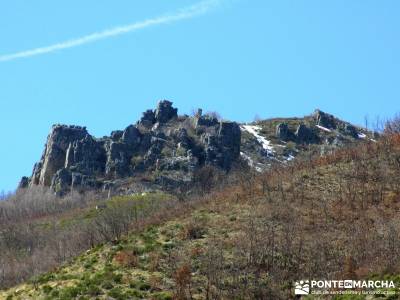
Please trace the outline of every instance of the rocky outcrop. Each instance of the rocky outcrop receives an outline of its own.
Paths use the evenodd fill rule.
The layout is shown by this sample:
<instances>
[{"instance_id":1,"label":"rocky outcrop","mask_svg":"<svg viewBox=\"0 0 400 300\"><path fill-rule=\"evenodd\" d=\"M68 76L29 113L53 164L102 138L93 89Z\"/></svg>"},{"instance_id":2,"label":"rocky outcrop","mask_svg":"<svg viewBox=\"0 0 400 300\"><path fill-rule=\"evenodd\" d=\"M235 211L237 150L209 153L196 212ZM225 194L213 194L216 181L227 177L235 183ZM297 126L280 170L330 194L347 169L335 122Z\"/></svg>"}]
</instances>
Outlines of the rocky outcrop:
<instances>
[{"instance_id":1,"label":"rocky outcrop","mask_svg":"<svg viewBox=\"0 0 400 300\"><path fill-rule=\"evenodd\" d=\"M64 194L67 190L68 191L71 185L72 181L72 176L71 171L65 168L62 168L56 172L52 178L51 186L53 187L54 191L60 195Z\"/></svg>"},{"instance_id":2,"label":"rocky outcrop","mask_svg":"<svg viewBox=\"0 0 400 300\"><path fill-rule=\"evenodd\" d=\"M165 123L167 122L173 118L177 117L177 109L172 107L172 102L165 100L159 102L157 107L155 111L155 116L156 122Z\"/></svg>"},{"instance_id":3,"label":"rocky outcrop","mask_svg":"<svg viewBox=\"0 0 400 300\"><path fill-rule=\"evenodd\" d=\"M354 138L358 138L358 131L356 127L350 124L346 123L344 127L344 132L345 134L350 136Z\"/></svg>"},{"instance_id":4,"label":"rocky outcrop","mask_svg":"<svg viewBox=\"0 0 400 300\"><path fill-rule=\"evenodd\" d=\"M336 129L337 126L336 121L334 116L321 111L317 109L314 113L314 116L317 122L317 124L323 127L330 129Z\"/></svg>"},{"instance_id":5,"label":"rocky outcrop","mask_svg":"<svg viewBox=\"0 0 400 300\"><path fill-rule=\"evenodd\" d=\"M196 115L195 120L195 127L197 128L200 126L204 126L208 127L217 125L219 123L218 119L212 116L208 115Z\"/></svg>"},{"instance_id":6,"label":"rocky outcrop","mask_svg":"<svg viewBox=\"0 0 400 300\"><path fill-rule=\"evenodd\" d=\"M318 141L318 137L310 128L303 124L300 124L297 128L296 133L295 131L296 142L302 144L309 144L314 143Z\"/></svg>"},{"instance_id":7,"label":"rocky outcrop","mask_svg":"<svg viewBox=\"0 0 400 300\"><path fill-rule=\"evenodd\" d=\"M192 116L184 115L178 116L178 112L169 100L161 100L155 109L146 110L138 122L128 126L123 130L112 131L109 137L96 138L89 134L85 127L61 125L54 125L51 130L41 158L34 166L31 177L21 179L19 186L20 190L33 185L42 185L51 187L57 194L62 195L71 191L84 191L88 189L97 189L114 193L148 189L171 189L189 186L199 168L209 165L228 172L235 163L246 163L257 171L262 172L277 163L286 164L302 152L309 151L304 145L313 144L312 151L320 149L322 153L329 153L340 147L366 139L368 132L321 111L317 110L311 115L300 118L279 118L260 121L252 125L242 126L243 134L237 122L221 121L214 113L204 114L200 108Z\"/></svg>"},{"instance_id":8,"label":"rocky outcrop","mask_svg":"<svg viewBox=\"0 0 400 300\"><path fill-rule=\"evenodd\" d=\"M25 176L23 176L20 181L18 185L17 189L23 189L28 187L29 185L29 178Z\"/></svg>"},{"instance_id":9,"label":"rocky outcrop","mask_svg":"<svg viewBox=\"0 0 400 300\"><path fill-rule=\"evenodd\" d=\"M121 138L124 143L131 147L138 147L138 145L140 145L142 135L141 134L138 128L133 125L130 125L124 130Z\"/></svg>"},{"instance_id":10,"label":"rocky outcrop","mask_svg":"<svg viewBox=\"0 0 400 300\"><path fill-rule=\"evenodd\" d=\"M220 122L216 133L209 132L202 135L202 141L205 146L205 161L209 164L218 166L225 170L229 170L234 160L238 158L240 154L241 133L240 128L238 124L234 122Z\"/></svg>"},{"instance_id":11,"label":"rocky outcrop","mask_svg":"<svg viewBox=\"0 0 400 300\"><path fill-rule=\"evenodd\" d=\"M142 116L139 122L137 123L145 127L150 127L156 122L155 115L154 111L152 110L145 110L147 111L143 112Z\"/></svg>"},{"instance_id":12,"label":"rocky outcrop","mask_svg":"<svg viewBox=\"0 0 400 300\"><path fill-rule=\"evenodd\" d=\"M155 180L155 182L171 182L165 178L171 177L173 182L190 178L196 169L206 164L229 170L232 164L240 155L241 132L238 124L234 122L219 122L216 118L198 113L195 117L183 116L178 118L177 109L172 106L172 102L164 100L159 102L155 110L147 110L135 125L130 125L123 130L112 131L111 135L98 139L90 135L85 127L61 125L54 125L48 137L42 158L34 167L32 175L29 179L21 180L21 188L29 184L49 186L60 195L72 190L80 191L84 189L113 187L122 179L142 173L162 172L163 180ZM195 128L202 128L198 132Z\"/></svg>"},{"instance_id":13,"label":"rocky outcrop","mask_svg":"<svg viewBox=\"0 0 400 300\"><path fill-rule=\"evenodd\" d=\"M107 159L105 165L105 174L107 178L118 178L130 175L129 174L130 154L129 148L127 144L120 142L108 141L105 143L105 147L106 155Z\"/></svg>"},{"instance_id":14,"label":"rocky outcrop","mask_svg":"<svg viewBox=\"0 0 400 300\"><path fill-rule=\"evenodd\" d=\"M290 130L287 123L279 123L276 127L276 137L281 140L284 141L288 141L292 139L293 139L294 135L293 134Z\"/></svg>"},{"instance_id":15,"label":"rocky outcrop","mask_svg":"<svg viewBox=\"0 0 400 300\"><path fill-rule=\"evenodd\" d=\"M115 130L117 131L112 131L110 136L111 140L116 141L120 140L121 139L124 132L121 130Z\"/></svg>"},{"instance_id":16,"label":"rocky outcrop","mask_svg":"<svg viewBox=\"0 0 400 300\"><path fill-rule=\"evenodd\" d=\"M106 158L106 152L104 148L104 142L95 140L92 136L86 135L83 139L72 142L69 146L66 152L65 163L64 167L84 174L98 175L102 175L104 173Z\"/></svg>"},{"instance_id":17,"label":"rocky outcrop","mask_svg":"<svg viewBox=\"0 0 400 300\"><path fill-rule=\"evenodd\" d=\"M79 140L84 138L88 134L85 127L75 126L58 125L54 125L48 137L44 153L40 162L34 169L34 173L39 173L38 167L40 170L40 174L38 180L40 185L51 185L52 176L59 170L64 167L66 158L67 151L71 143Z\"/></svg>"}]
</instances>

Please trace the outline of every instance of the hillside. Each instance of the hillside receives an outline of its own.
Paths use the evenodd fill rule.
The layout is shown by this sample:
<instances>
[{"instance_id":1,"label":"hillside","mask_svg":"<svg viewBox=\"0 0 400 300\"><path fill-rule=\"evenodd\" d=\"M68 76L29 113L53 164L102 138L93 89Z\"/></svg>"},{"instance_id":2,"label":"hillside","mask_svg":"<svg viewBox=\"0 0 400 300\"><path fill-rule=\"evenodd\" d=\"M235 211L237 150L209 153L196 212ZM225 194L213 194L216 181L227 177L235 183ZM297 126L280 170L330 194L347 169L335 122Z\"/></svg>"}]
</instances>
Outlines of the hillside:
<instances>
[{"instance_id":1,"label":"hillside","mask_svg":"<svg viewBox=\"0 0 400 300\"><path fill-rule=\"evenodd\" d=\"M31 177L23 177L19 185L20 189L38 186L49 187L60 196L73 192L96 191L104 191L111 195L137 193L153 190L166 190L183 194L190 190L196 178L196 174L203 166L211 166L222 172L228 172L244 163L259 172L265 171L275 164L284 164L298 156L328 153L337 148L352 145L372 138L373 133L318 110L311 115L300 118L282 118L259 121L249 124L242 124L232 121L223 120L215 113L204 113L199 109L191 116L178 114L178 109L173 107L171 101L163 100L158 103L156 109L145 111L141 119L122 130L112 131L110 135L99 138L90 135L86 127L56 124L51 128L41 159L35 164Z\"/></svg>"},{"instance_id":2,"label":"hillside","mask_svg":"<svg viewBox=\"0 0 400 300\"><path fill-rule=\"evenodd\" d=\"M366 141L354 147L339 149L323 156L313 156L311 160L297 159L283 167L274 164L265 174L250 170L233 173L230 183L206 195L193 198L190 202L177 202L168 195L153 194L109 199L110 203L102 211L93 210L85 217L108 216L119 216L113 208L115 204L126 212L137 212L141 209L131 204L136 203L164 203L161 209L152 209L148 219L131 219L126 230L122 230L117 237L111 231L108 239L50 272L33 278L29 282L1 292L0 297L7 299L293 299L293 283L300 278L337 279L362 278L390 278L399 284L400 260L400 225L398 219L400 204L400 136L393 135L380 138L380 142ZM368 299L363 296L339 296L334 299ZM259 124L266 130L279 119ZM397 299L393 295L386 299Z\"/></svg>"}]
</instances>

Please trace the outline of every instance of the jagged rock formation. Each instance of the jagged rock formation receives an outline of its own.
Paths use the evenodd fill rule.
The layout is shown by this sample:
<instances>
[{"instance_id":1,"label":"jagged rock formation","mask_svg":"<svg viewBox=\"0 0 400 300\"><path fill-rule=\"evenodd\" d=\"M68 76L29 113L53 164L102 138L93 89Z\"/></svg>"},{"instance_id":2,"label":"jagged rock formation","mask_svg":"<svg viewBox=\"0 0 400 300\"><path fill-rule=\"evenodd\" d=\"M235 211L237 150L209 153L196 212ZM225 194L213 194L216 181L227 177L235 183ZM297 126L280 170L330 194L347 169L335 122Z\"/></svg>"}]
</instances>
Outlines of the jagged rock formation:
<instances>
[{"instance_id":1,"label":"jagged rock formation","mask_svg":"<svg viewBox=\"0 0 400 300\"><path fill-rule=\"evenodd\" d=\"M299 124L295 133L296 141L299 143L304 144L308 144L315 143L317 140L318 142L318 137L310 128L303 124Z\"/></svg>"},{"instance_id":2,"label":"jagged rock formation","mask_svg":"<svg viewBox=\"0 0 400 300\"><path fill-rule=\"evenodd\" d=\"M281 140L284 141L292 140L293 138L293 134L290 130L287 123L279 123L276 127L276 137Z\"/></svg>"},{"instance_id":3,"label":"jagged rock formation","mask_svg":"<svg viewBox=\"0 0 400 300\"><path fill-rule=\"evenodd\" d=\"M273 164L285 164L296 157L311 154L326 154L331 152L338 147L343 147L365 141L375 141L375 134L364 129L348 123L320 110L315 110L313 114L300 118L278 118L263 120L242 126L241 157L252 167L259 171L262 171L268 168Z\"/></svg>"},{"instance_id":4,"label":"jagged rock formation","mask_svg":"<svg viewBox=\"0 0 400 300\"><path fill-rule=\"evenodd\" d=\"M177 116L177 109L172 106L172 102L164 100L159 102L156 110L147 110L135 125L130 125L122 131L113 131L110 136L98 139L90 135L85 127L62 125L54 125L48 137L44 152L40 160L34 167L32 176L21 181L20 188L30 185L39 185L50 186L57 192L61 194L74 189L83 190L89 188L109 188L121 179L131 177L141 173L157 172L158 176L154 181L159 183L167 182L170 187L172 182L178 185L182 181L190 181L194 171L204 165L209 164L227 171L231 168L233 162L238 159L240 152L241 131L238 124L234 122L220 121L213 117L199 113L195 117Z\"/></svg>"},{"instance_id":5,"label":"jagged rock formation","mask_svg":"<svg viewBox=\"0 0 400 300\"><path fill-rule=\"evenodd\" d=\"M246 161L248 165L258 171L263 171L275 163L284 164L298 156L311 152L325 154L336 148L341 147L364 140L372 140L376 137L371 133L319 110L308 116L301 118L283 118L260 121L252 124L240 125L236 122L220 121L215 116L203 113L199 108L192 118L186 115L178 116L177 109L172 106L172 102L165 100L159 102L155 110L146 110L138 122L128 126L123 130L112 131L110 135L102 138L96 138L89 134L84 126L54 125L49 134L42 157L35 165L30 178L22 177L19 188L37 185L49 186L60 195L72 190L102 189L107 190L120 188L127 183L131 184L124 192L135 191L131 183L138 183L133 179L147 176L146 183L149 188L161 188L174 189L189 184L194 177L195 171L205 165L211 165L224 171L229 171L234 163L240 160Z\"/></svg>"},{"instance_id":6,"label":"jagged rock formation","mask_svg":"<svg viewBox=\"0 0 400 300\"><path fill-rule=\"evenodd\" d=\"M314 113L314 117L317 121L317 125L330 129L336 129L337 121L336 121L334 116L321 111L317 109Z\"/></svg>"},{"instance_id":7,"label":"jagged rock formation","mask_svg":"<svg viewBox=\"0 0 400 300\"><path fill-rule=\"evenodd\" d=\"M40 162L35 165L34 168L31 180L31 184L50 185L52 180L52 176L59 170L65 166L66 154L70 144L83 138L88 134L85 127L75 126L54 125L47 139L47 142Z\"/></svg>"}]
</instances>

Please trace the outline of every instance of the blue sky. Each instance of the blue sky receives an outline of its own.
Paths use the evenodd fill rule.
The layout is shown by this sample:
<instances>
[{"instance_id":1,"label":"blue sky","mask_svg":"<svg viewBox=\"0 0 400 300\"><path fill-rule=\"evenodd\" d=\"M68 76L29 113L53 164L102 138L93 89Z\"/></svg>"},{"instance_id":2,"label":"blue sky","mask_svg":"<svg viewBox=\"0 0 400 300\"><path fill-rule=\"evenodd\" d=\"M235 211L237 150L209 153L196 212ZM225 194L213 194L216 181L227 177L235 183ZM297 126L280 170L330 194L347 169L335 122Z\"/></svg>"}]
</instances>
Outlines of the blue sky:
<instances>
[{"instance_id":1,"label":"blue sky","mask_svg":"<svg viewBox=\"0 0 400 300\"><path fill-rule=\"evenodd\" d=\"M105 136L115 129L122 129L137 120L145 109L154 107L159 99L171 99L183 115L196 107L219 112L224 118L251 122L256 114L264 118L278 116L302 116L318 108L358 124L363 124L365 116L386 118L400 111L400 38L400 1L342 0L329 1L281 0L277 1L259 0L222 0L203 14L175 22L148 27L130 33L67 49L41 55L0 62L0 132L2 139L0 150L0 190L13 190L22 175L30 175L33 165L40 157L49 129L53 123L85 125L94 136ZM15 0L0 2L0 56L54 44L118 26L130 24L175 12L199 2L195 0L148 0L144 1L122 0L109 1L101 0L36 1Z\"/></svg>"}]
</instances>

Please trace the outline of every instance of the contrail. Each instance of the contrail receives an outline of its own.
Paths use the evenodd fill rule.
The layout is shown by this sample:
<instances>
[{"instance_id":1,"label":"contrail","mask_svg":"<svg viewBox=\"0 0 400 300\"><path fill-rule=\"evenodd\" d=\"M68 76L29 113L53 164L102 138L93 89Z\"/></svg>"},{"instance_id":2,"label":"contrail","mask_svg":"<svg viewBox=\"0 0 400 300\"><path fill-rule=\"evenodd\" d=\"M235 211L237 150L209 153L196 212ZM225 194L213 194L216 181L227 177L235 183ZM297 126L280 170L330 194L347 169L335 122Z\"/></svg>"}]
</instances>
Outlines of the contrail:
<instances>
[{"instance_id":1,"label":"contrail","mask_svg":"<svg viewBox=\"0 0 400 300\"><path fill-rule=\"evenodd\" d=\"M90 34L77 38L65 41L51 45L32 49L3 55L0 55L0 62L10 61L18 59L41 55L86 44L116 36L140 30L152 26L171 23L190 18L206 13L220 4L222 0L205 0L191 6L181 9L174 13L162 15L157 17L122 26L116 27L102 31Z\"/></svg>"}]
</instances>

